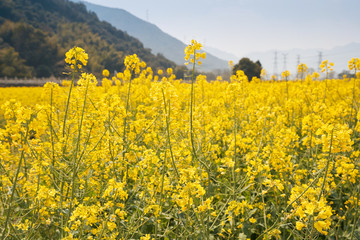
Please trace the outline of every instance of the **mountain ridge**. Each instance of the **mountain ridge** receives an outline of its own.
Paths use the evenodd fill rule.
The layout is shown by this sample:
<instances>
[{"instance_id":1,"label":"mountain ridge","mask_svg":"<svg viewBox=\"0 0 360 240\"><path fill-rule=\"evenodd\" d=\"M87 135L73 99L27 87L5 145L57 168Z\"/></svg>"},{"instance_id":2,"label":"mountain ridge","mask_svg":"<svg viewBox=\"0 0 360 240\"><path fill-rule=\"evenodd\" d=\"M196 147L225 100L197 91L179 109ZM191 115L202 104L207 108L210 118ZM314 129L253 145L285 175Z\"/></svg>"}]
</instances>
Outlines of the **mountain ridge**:
<instances>
[{"instance_id":1,"label":"mountain ridge","mask_svg":"<svg viewBox=\"0 0 360 240\"><path fill-rule=\"evenodd\" d=\"M166 33L154 24L148 22L139 18L125 10L124 9L107 7L91 3L81 0L72 0L74 1L83 3L87 8L89 10L97 14L100 19L108 22L119 29L128 33L128 34L137 38L143 43L146 48L150 48L154 54L160 54L180 65L184 65L184 49L186 44ZM200 68L197 70L204 71L209 71L219 69L227 69L227 61L221 59L207 52L207 57Z\"/></svg>"}]
</instances>

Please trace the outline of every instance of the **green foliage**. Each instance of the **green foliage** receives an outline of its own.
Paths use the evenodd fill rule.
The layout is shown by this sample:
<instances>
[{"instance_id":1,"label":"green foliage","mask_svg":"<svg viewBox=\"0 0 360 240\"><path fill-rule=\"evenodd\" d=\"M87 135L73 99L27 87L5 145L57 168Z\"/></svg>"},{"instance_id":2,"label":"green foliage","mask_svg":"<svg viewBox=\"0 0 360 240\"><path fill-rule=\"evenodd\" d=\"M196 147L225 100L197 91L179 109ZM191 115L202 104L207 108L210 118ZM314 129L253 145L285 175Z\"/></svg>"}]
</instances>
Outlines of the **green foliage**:
<instances>
[{"instance_id":1,"label":"green foliage","mask_svg":"<svg viewBox=\"0 0 360 240\"><path fill-rule=\"evenodd\" d=\"M66 50L76 45L85 48L93 57L88 66L87 70L92 72L99 77L103 69L106 68L111 72L124 70L123 60L125 56L136 53L140 58L153 68L173 68L177 65L160 55L156 56L152 54L150 49L145 49L140 41L115 28L108 23L99 21L96 15L87 11L84 5L65 0L7 0L0 2L0 36L2 47L8 50L13 49L12 58L18 60L10 64L9 61L1 62L1 76L16 77L48 77L52 75L60 77L62 74L64 65L62 61ZM18 72L20 66L25 67L23 74ZM15 62L19 65L16 71L14 70Z\"/></svg>"},{"instance_id":2,"label":"green foliage","mask_svg":"<svg viewBox=\"0 0 360 240\"><path fill-rule=\"evenodd\" d=\"M58 25L58 35L63 36L58 39L60 45L67 49L71 48L75 45L86 49L89 54L97 56L96 58L90 58L87 68L88 71L97 73L97 74L101 73L104 68L106 68L111 71L122 69L124 68L123 62L124 54L122 51L116 51L114 45L110 44L105 40L103 39L97 34L92 33L90 28L88 25L80 23L64 23Z\"/></svg>"},{"instance_id":3,"label":"green foliage","mask_svg":"<svg viewBox=\"0 0 360 240\"><path fill-rule=\"evenodd\" d=\"M58 46L54 39L50 38L47 33L42 31L35 28L30 25L23 22L14 23L9 21L5 21L2 25L0 29L0 34L4 42L14 48L18 52L20 57L25 60L25 65L29 66L34 68L37 77L49 77L53 72L57 72L55 68L56 67L56 63L61 61L63 57L58 54Z\"/></svg>"},{"instance_id":4,"label":"green foliage","mask_svg":"<svg viewBox=\"0 0 360 240\"><path fill-rule=\"evenodd\" d=\"M0 77L17 77L22 78L27 77L31 77L33 70L34 69L24 64L25 60L19 57L19 53L14 50L13 48L9 47L5 48L0 49Z\"/></svg>"},{"instance_id":5,"label":"green foliage","mask_svg":"<svg viewBox=\"0 0 360 240\"><path fill-rule=\"evenodd\" d=\"M253 77L261 78L260 77L262 67L261 63L258 61L254 62L248 58L242 58L233 68L233 74L236 75L236 71L240 70L244 71L245 75L247 76L249 81L251 81Z\"/></svg>"}]
</instances>

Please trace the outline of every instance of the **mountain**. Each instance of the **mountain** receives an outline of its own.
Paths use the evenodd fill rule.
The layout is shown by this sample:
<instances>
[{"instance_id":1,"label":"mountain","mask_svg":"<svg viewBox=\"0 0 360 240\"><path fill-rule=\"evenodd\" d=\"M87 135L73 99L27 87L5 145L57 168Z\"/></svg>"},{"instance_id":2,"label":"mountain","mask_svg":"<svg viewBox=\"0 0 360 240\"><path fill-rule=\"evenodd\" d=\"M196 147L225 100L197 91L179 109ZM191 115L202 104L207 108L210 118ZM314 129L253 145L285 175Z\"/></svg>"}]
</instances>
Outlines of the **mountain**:
<instances>
[{"instance_id":1,"label":"mountain","mask_svg":"<svg viewBox=\"0 0 360 240\"><path fill-rule=\"evenodd\" d=\"M184 50L186 46L184 43L164 32L155 25L141 19L122 9L106 7L79 0L73 0L82 2L86 6L88 10L93 11L100 19L108 22L117 28L120 29L137 38L143 43L146 48L150 48L154 54L162 54L162 55L180 65L184 65ZM227 61L221 59L211 54L207 53L206 59L203 63L200 70L209 71L217 69L227 69L228 65Z\"/></svg>"},{"instance_id":2,"label":"mountain","mask_svg":"<svg viewBox=\"0 0 360 240\"><path fill-rule=\"evenodd\" d=\"M266 69L268 73L273 74L275 70L275 52L277 52L277 73L279 74L286 69L290 71L294 77L296 75L298 62L304 63L308 66L309 70L316 71L320 72L319 66L321 61L328 59L327 60L334 63L334 67L335 77L337 77L336 74L340 74L344 71L348 71L348 62L351 58L356 57L360 57L360 42L353 42L342 46L338 46L331 49L324 49L320 48L312 49L293 49L278 51L274 50L262 52L253 52L246 55L246 56L253 60L260 60L262 66Z\"/></svg>"},{"instance_id":3,"label":"mountain","mask_svg":"<svg viewBox=\"0 0 360 240\"><path fill-rule=\"evenodd\" d=\"M233 61L238 61L239 59L240 58L231 53L220 50L216 48L205 45L204 48L205 51L211 54L220 58L221 59L228 61L232 60Z\"/></svg>"},{"instance_id":4,"label":"mountain","mask_svg":"<svg viewBox=\"0 0 360 240\"><path fill-rule=\"evenodd\" d=\"M73 2L66 0L1 0L0 5L0 77L34 77L63 76L65 64L64 53L75 45L82 47L89 55L87 70L100 76L103 69L107 68L110 72L124 70L123 61L126 55L135 53L152 68L173 68L177 65L161 55L153 55L139 40L103 21L100 21L94 13L90 13L83 4Z\"/></svg>"}]
</instances>

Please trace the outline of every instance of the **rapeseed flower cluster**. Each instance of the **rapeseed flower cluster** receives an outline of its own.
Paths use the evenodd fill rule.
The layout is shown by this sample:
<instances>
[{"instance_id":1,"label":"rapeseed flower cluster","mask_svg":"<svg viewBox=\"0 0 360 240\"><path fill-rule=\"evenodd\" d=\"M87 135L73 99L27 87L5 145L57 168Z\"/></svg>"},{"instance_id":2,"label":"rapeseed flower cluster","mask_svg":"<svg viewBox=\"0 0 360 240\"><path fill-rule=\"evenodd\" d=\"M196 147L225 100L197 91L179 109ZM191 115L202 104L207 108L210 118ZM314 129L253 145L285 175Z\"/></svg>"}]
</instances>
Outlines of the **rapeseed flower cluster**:
<instances>
[{"instance_id":1,"label":"rapeseed flower cluster","mask_svg":"<svg viewBox=\"0 0 360 240\"><path fill-rule=\"evenodd\" d=\"M88 54L82 48L78 47L73 47L75 48L70 49L66 54L65 62L69 64L73 70L75 68L80 69L83 67L81 66L86 66L88 61Z\"/></svg>"},{"instance_id":2,"label":"rapeseed flower cluster","mask_svg":"<svg viewBox=\"0 0 360 240\"><path fill-rule=\"evenodd\" d=\"M205 52L201 53L199 51L201 50L202 46L202 44L197 42L196 40L192 40L190 44L186 47L184 51L185 53L185 57L184 57L186 62L185 64L187 65L190 58L190 62L193 63L197 62L200 66L202 63L200 59L200 58L204 59L206 58L206 54Z\"/></svg>"},{"instance_id":3,"label":"rapeseed flower cluster","mask_svg":"<svg viewBox=\"0 0 360 240\"><path fill-rule=\"evenodd\" d=\"M348 62L348 66L350 71L354 70L355 72L355 73L360 70L360 59L358 58L353 58Z\"/></svg>"},{"instance_id":4,"label":"rapeseed flower cluster","mask_svg":"<svg viewBox=\"0 0 360 240\"><path fill-rule=\"evenodd\" d=\"M305 77L306 81L248 81L247 76L240 70L228 81L208 81L204 75L197 76L190 84L176 79L172 69L152 70L134 54L125 59L125 70L114 76L104 69L101 85L91 73L80 73L66 87L50 82L40 88L0 89L1 95L11 90L13 99L1 99L0 128L0 239L239 239L355 239L359 237L360 179L359 167L360 115L357 106L360 90L356 79L316 81L320 74ZM67 63L80 70L77 64L86 65L86 53L75 47L66 54ZM200 44L195 41L186 49L186 60L194 59L194 63L203 57ZM285 72L283 78L287 78L291 75Z\"/></svg>"},{"instance_id":5,"label":"rapeseed flower cluster","mask_svg":"<svg viewBox=\"0 0 360 240\"><path fill-rule=\"evenodd\" d=\"M302 79L303 79L305 75L307 72L308 68L306 64L302 63L300 63L297 68L298 74L301 80Z\"/></svg>"},{"instance_id":6,"label":"rapeseed flower cluster","mask_svg":"<svg viewBox=\"0 0 360 240\"><path fill-rule=\"evenodd\" d=\"M135 74L139 74L140 72L140 67L144 68L146 67L146 63L145 62L141 62L139 58L138 58L136 54L132 54L134 55L126 56L124 62L124 63L128 71L134 71Z\"/></svg>"},{"instance_id":7,"label":"rapeseed flower cluster","mask_svg":"<svg viewBox=\"0 0 360 240\"><path fill-rule=\"evenodd\" d=\"M290 71L288 70L284 70L286 71L282 72L281 77L282 75L283 80L286 80L287 82L289 75L290 77Z\"/></svg>"},{"instance_id":8,"label":"rapeseed flower cluster","mask_svg":"<svg viewBox=\"0 0 360 240\"><path fill-rule=\"evenodd\" d=\"M325 72L328 73L329 71L333 71L333 69L334 63L327 61L329 60L325 60L323 61L322 61L321 65L320 63L321 72Z\"/></svg>"}]
</instances>

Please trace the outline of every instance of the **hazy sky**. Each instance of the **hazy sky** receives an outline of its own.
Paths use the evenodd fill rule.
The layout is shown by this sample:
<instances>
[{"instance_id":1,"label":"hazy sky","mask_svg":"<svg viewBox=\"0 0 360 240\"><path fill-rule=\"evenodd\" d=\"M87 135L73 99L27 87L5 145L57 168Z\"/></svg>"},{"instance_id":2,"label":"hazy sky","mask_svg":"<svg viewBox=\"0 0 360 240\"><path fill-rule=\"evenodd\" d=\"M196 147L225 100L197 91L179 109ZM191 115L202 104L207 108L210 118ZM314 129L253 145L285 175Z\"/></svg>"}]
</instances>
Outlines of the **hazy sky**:
<instances>
[{"instance_id":1,"label":"hazy sky","mask_svg":"<svg viewBox=\"0 0 360 240\"><path fill-rule=\"evenodd\" d=\"M179 1L163 0L126 0L86 0L89 2L101 5L125 9L136 16L157 25L160 29L186 43L193 39L212 47L241 56L250 52L270 50L285 50L295 48L323 48L327 49L353 42L360 42L360 0L225 0L183 0Z\"/></svg>"}]
</instances>

